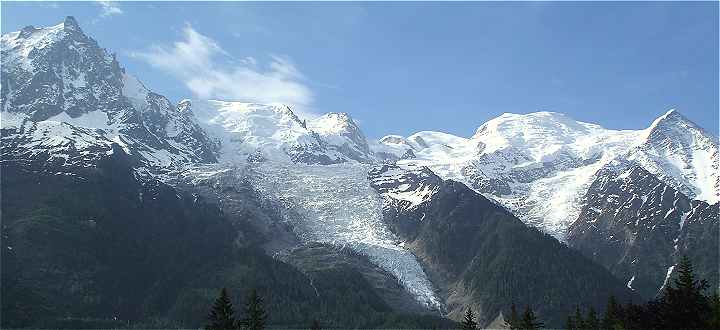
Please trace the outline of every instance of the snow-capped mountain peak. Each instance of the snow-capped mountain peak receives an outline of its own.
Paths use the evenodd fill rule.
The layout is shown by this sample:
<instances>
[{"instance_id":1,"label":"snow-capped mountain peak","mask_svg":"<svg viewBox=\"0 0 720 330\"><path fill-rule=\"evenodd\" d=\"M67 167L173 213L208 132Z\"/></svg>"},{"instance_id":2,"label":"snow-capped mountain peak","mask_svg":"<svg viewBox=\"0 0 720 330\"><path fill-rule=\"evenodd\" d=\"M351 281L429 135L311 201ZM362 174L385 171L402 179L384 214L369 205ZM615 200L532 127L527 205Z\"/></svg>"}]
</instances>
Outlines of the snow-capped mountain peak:
<instances>
[{"instance_id":1,"label":"snow-capped mountain peak","mask_svg":"<svg viewBox=\"0 0 720 330\"><path fill-rule=\"evenodd\" d=\"M550 161L555 157L564 153L573 154L586 152L589 146L594 145L595 141L615 132L607 130L598 125L577 121L563 114L552 112L536 112L522 115L506 113L485 123L479 127L471 139L478 142L478 152L487 154L506 149L512 149L520 151L524 157L538 161Z\"/></svg>"},{"instance_id":2,"label":"snow-capped mountain peak","mask_svg":"<svg viewBox=\"0 0 720 330\"><path fill-rule=\"evenodd\" d=\"M101 47L91 38L85 35L75 19L69 16L61 24L43 28L26 27L22 31L7 33L1 37L3 83L1 87L2 114L5 119L12 112L13 123L3 123L3 142L16 149L7 152L43 157L45 151L63 159L78 158L73 153L81 155L102 150L108 151L113 143L122 144L126 150L132 149L148 166L163 167L190 161L214 161L213 146L191 117L180 114L166 98L149 90L138 80L125 72L113 55ZM42 141L49 134L55 134L54 139L62 141L62 149L55 143L46 149L33 147L32 143L43 146ZM36 142L14 144L9 142L20 140Z\"/></svg>"},{"instance_id":3,"label":"snow-capped mountain peak","mask_svg":"<svg viewBox=\"0 0 720 330\"><path fill-rule=\"evenodd\" d=\"M235 102L193 100L192 111L200 124L208 133L220 142L223 161L233 162L269 160L310 164L333 164L351 161L368 162L372 161L363 133L347 114L331 113L311 121L301 120L288 106L281 104L266 104Z\"/></svg>"},{"instance_id":4,"label":"snow-capped mountain peak","mask_svg":"<svg viewBox=\"0 0 720 330\"><path fill-rule=\"evenodd\" d=\"M720 177L718 177L718 139L673 109L656 119L643 133L643 138L638 146L632 149L628 154L628 158L637 162L647 170L686 195L692 198L702 200L712 204L720 200Z\"/></svg>"},{"instance_id":5,"label":"snow-capped mountain peak","mask_svg":"<svg viewBox=\"0 0 720 330\"><path fill-rule=\"evenodd\" d=\"M308 122L307 127L319 135L324 141L328 143L329 147L345 155L354 160L365 163L372 162L373 158L364 134L348 113L340 112L331 112Z\"/></svg>"},{"instance_id":6,"label":"snow-capped mountain peak","mask_svg":"<svg viewBox=\"0 0 720 330\"><path fill-rule=\"evenodd\" d=\"M614 160L632 161L692 198L713 202L718 200L717 140L676 111L670 111L659 118L646 130L611 130L595 124L577 121L564 114L544 111L526 114L505 113L481 125L469 139L438 132L420 132L405 138L398 136L388 136L373 144L373 149L377 155L391 155L397 160L403 152L412 151L414 156L399 160L397 164L426 166L443 178L462 182L504 205L522 219L562 238L568 225L576 219L582 206L581 198L602 167Z\"/></svg>"},{"instance_id":7,"label":"snow-capped mountain peak","mask_svg":"<svg viewBox=\"0 0 720 330\"><path fill-rule=\"evenodd\" d=\"M695 143L704 144L708 144L717 143L713 137L703 129L685 117L684 117L678 110L672 109L659 117L645 130L647 143L662 143L679 145L680 144L688 146Z\"/></svg>"}]
</instances>

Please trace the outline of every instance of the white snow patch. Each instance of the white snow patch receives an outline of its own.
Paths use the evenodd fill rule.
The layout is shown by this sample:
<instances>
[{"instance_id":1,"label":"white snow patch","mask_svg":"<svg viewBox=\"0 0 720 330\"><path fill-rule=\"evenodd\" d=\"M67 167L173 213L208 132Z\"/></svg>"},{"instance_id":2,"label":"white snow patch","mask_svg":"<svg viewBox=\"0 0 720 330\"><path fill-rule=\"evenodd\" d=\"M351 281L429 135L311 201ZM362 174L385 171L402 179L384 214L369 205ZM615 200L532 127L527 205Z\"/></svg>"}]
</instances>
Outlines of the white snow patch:
<instances>
[{"instance_id":1,"label":"white snow patch","mask_svg":"<svg viewBox=\"0 0 720 330\"><path fill-rule=\"evenodd\" d=\"M63 112L46 120L49 121L62 122L78 127L82 127L94 129L99 129L111 131L118 128L108 123L109 120L107 114L101 111L95 111L91 111L80 116L75 118L70 117L67 113Z\"/></svg>"},{"instance_id":2,"label":"white snow patch","mask_svg":"<svg viewBox=\"0 0 720 330\"><path fill-rule=\"evenodd\" d=\"M632 290L634 290L634 287L633 289L632 285L635 279L635 278L634 274L631 279L627 282L626 287Z\"/></svg>"},{"instance_id":3,"label":"white snow patch","mask_svg":"<svg viewBox=\"0 0 720 330\"><path fill-rule=\"evenodd\" d=\"M665 278L663 282L663 283L658 291L660 291L665 288L670 277L676 265L671 265L673 266L668 267Z\"/></svg>"}]
</instances>

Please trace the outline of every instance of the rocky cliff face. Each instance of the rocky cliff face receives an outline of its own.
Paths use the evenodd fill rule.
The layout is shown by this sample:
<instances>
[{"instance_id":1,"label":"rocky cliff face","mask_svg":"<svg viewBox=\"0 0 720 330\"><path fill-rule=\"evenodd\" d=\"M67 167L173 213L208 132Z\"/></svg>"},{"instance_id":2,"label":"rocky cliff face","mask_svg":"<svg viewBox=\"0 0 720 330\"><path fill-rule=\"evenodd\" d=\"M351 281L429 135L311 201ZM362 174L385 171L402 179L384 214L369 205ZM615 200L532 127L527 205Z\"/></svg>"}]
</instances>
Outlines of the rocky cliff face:
<instances>
[{"instance_id":1,"label":"rocky cliff face","mask_svg":"<svg viewBox=\"0 0 720 330\"><path fill-rule=\"evenodd\" d=\"M626 281L626 285L649 299L659 293L673 273L673 269L682 255L689 255L695 264L700 276L716 286L718 281L716 265L718 265L718 204L711 205L705 202L691 199L634 163L613 163L598 173L598 177L591 185L585 197L585 204L577 221L569 228L568 243L590 258L605 266L618 277Z\"/></svg>"}]
</instances>

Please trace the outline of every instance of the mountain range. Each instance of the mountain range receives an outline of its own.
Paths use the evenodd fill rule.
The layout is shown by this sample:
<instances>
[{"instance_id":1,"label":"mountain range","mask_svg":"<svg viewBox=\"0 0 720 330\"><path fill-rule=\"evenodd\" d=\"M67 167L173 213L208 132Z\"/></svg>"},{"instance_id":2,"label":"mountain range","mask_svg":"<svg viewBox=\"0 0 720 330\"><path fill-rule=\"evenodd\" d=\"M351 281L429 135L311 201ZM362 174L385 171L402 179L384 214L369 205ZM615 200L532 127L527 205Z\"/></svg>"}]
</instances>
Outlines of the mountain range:
<instances>
[{"instance_id":1,"label":"mountain range","mask_svg":"<svg viewBox=\"0 0 720 330\"><path fill-rule=\"evenodd\" d=\"M483 124L468 138L428 131L370 141L348 113L334 112L315 118L299 118L288 105L188 99L174 104L126 71L113 55L84 33L74 18L68 16L60 25L41 28L29 26L2 36L1 128L2 138L2 327L102 327L191 327L200 326L217 289L227 287L241 296L254 287L267 299L271 325L304 326L314 319L339 327L426 327L459 321L468 305L478 312L481 326L503 318L512 303L532 305L549 326L560 326L577 304L602 310L610 294L623 301L652 299L675 274L673 270L681 255L691 256L701 276L718 289L718 202L720 198L718 139L672 109L641 130L611 130L557 113L504 114Z\"/></svg>"}]
</instances>

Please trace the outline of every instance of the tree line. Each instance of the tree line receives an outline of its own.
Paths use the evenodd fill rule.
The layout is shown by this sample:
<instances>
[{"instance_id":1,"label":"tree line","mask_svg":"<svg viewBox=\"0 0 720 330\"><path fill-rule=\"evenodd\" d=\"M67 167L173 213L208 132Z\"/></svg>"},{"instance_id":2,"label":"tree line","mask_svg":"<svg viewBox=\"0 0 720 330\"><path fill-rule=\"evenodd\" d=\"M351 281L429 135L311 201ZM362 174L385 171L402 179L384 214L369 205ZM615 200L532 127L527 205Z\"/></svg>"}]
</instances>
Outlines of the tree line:
<instances>
[{"instance_id":1,"label":"tree line","mask_svg":"<svg viewBox=\"0 0 720 330\"><path fill-rule=\"evenodd\" d=\"M667 284L659 297L644 304L638 304L628 303L624 305L618 303L614 297L609 298L604 315L600 318L593 309L589 308L584 317L578 306L574 314L567 317L566 328L573 330L617 329L720 329L720 297L718 293L718 288L712 288L708 295L705 291L710 287L704 279L697 279L694 273L692 263L688 257L683 256L678 263L678 277Z\"/></svg>"},{"instance_id":2,"label":"tree line","mask_svg":"<svg viewBox=\"0 0 720 330\"><path fill-rule=\"evenodd\" d=\"M665 285L663 293L658 298L642 304L619 304L614 296L609 297L605 311L601 316L590 306L584 314L577 305L573 314L568 315L565 328L571 330L593 330L608 329L612 330L633 329L720 329L720 298L717 287L712 289L713 293L706 295L705 291L710 287L706 281L695 277L691 260L684 256L678 264L678 277ZM232 303L226 289L224 287L210 310L206 330L226 330L231 329L260 330L265 328L267 316L264 309L262 300L255 290L251 291L244 309L244 316L240 319L236 319ZM541 329L544 325L530 306L526 306L523 312L519 314L514 303L510 306L510 313L503 326L510 330L531 329ZM479 328L476 318L471 308L467 308L463 319L459 325L462 330L474 330ZM312 329L320 329L320 323L316 320L308 327Z\"/></svg>"},{"instance_id":3,"label":"tree line","mask_svg":"<svg viewBox=\"0 0 720 330\"><path fill-rule=\"evenodd\" d=\"M712 293L706 295L705 291L710 287L705 280L696 278L690 259L683 255L678 264L678 277L666 285L663 292L658 298L642 304L628 303L622 306L613 296L609 297L604 313L600 316L591 306L582 314L580 306L576 306L575 312L567 317L565 329L574 330L589 330L658 329L720 329L720 296L717 288L712 288ZM509 318L504 322L504 327L508 329L539 329L544 326L530 306L526 306L522 316L518 314L515 304L511 305ZM460 325L463 330L471 330L479 328L471 308L467 308L465 316Z\"/></svg>"},{"instance_id":4,"label":"tree line","mask_svg":"<svg viewBox=\"0 0 720 330\"><path fill-rule=\"evenodd\" d=\"M229 295L226 288L222 288L218 297L212 306L208 318L208 323L205 328L207 330L261 330L265 329L267 317L262 300L255 289L250 292L244 310L244 317L237 319L235 317L235 311ZM310 329L315 330L321 329L319 322L315 319L310 326Z\"/></svg>"},{"instance_id":5,"label":"tree line","mask_svg":"<svg viewBox=\"0 0 720 330\"><path fill-rule=\"evenodd\" d=\"M504 322L503 326L507 329L517 330L518 329L541 329L544 325L544 323L540 321L533 310L530 306L526 306L522 316L518 314L514 302L511 306L511 310L509 318ZM462 330L472 330L479 329L477 322L475 320L475 316L471 308L467 308L463 321L460 324Z\"/></svg>"},{"instance_id":6,"label":"tree line","mask_svg":"<svg viewBox=\"0 0 720 330\"><path fill-rule=\"evenodd\" d=\"M235 319L235 311L232 303L226 288L222 288L219 296L215 301L208 316L209 322L205 328L208 330L230 330L234 329L251 330L261 330L265 328L265 323L267 316L264 309L262 300L253 288L247 300L244 312L244 317L240 319Z\"/></svg>"}]
</instances>

